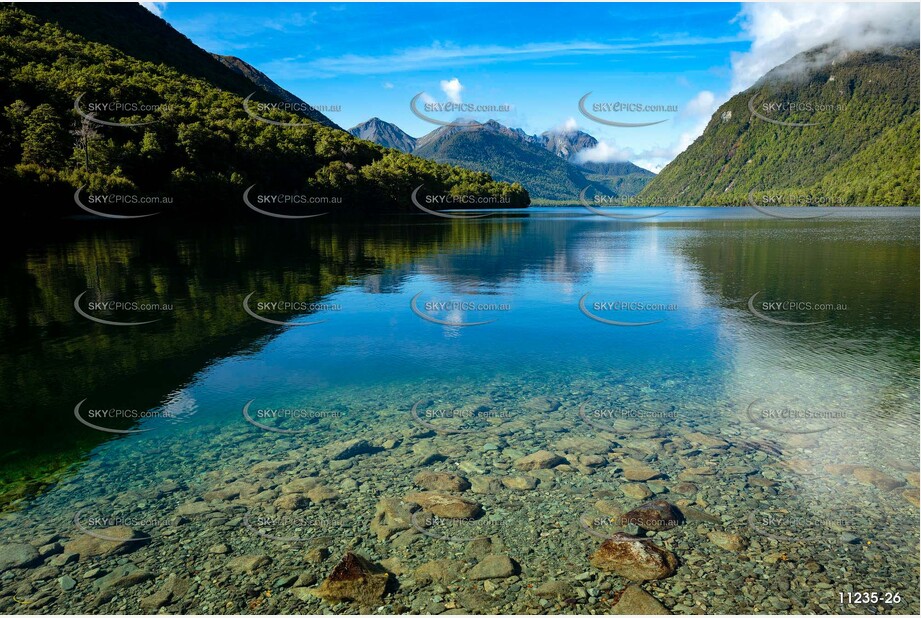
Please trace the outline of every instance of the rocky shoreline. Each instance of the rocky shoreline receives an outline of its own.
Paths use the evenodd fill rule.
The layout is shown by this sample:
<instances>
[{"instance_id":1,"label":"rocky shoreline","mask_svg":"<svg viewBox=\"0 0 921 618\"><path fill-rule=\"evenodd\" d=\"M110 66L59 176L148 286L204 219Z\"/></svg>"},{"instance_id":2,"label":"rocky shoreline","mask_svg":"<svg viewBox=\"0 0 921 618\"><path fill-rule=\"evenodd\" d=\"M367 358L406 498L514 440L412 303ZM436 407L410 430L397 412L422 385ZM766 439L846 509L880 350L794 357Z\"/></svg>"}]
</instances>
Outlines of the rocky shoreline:
<instances>
[{"instance_id":1,"label":"rocky shoreline","mask_svg":"<svg viewBox=\"0 0 921 618\"><path fill-rule=\"evenodd\" d=\"M824 460L818 437L760 435L745 428L617 423L606 432L577 421L580 391L564 401L545 394L521 402L529 417L492 417L481 432L438 431L415 424L405 410L385 406L373 425L296 439L236 423L166 440L144 437L111 444L112 458L131 452L131 468L97 457L27 508L0 519L0 611L7 613L485 613L641 614L758 613L918 613L918 472L916 464L892 459L882 463L852 451L850 462ZM840 591L899 591L900 605L840 606ZM476 404L487 410L508 406L483 396Z\"/></svg>"}]
</instances>

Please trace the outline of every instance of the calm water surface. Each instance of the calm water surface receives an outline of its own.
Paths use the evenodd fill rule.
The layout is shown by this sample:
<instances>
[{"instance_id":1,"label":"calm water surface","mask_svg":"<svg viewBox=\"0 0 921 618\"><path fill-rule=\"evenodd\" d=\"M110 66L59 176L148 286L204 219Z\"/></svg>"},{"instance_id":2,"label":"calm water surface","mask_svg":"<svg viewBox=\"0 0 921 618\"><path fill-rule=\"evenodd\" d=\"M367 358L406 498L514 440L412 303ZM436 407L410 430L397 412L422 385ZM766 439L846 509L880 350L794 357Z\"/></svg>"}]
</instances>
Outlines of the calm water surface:
<instances>
[{"instance_id":1,"label":"calm water surface","mask_svg":"<svg viewBox=\"0 0 921 618\"><path fill-rule=\"evenodd\" d=\"M599 498L618 496L623 478L615 460L601 467L580 458L578 439L607 440L616 456L644 462L662 473L648 487L670 501L682 500L722 517L724 527L751 539L754 556L738 563L740 573L772 552L826 551L824 592L786 593L793 611L842 611L837 592L864 589L863 582L904 595L894 613L917 611L919 276L918 211L838 209L828 218L797 221L773 219L748 209L665 209L660 217L638 221L607 220L578 209L532 209L470 222L409 217L377 225L267 223L252 227L158 230L77 222L69 234L7 252L0 288L4 422L2 478L6 515L0 531L8 540L53 533L72 538L76 513L124 517L145 524L152 544L130 555L143 557L187 533L170 522L176 508L235 471L240 478L263 462L302 456L341 496L313 514L338 520L327 531L335 554L342 535L367 535L377 498L409 492L413 474L427 468L502 476L516 458L544 448L565 455L569 465L533 492L483 497L486 533L500 535L538 585L546 574L526 553L563 551L577 573L589 569L585 556L598 543L578 522ZM323 465L327 443L353 438L404 444L360 457L350 469ZM558 538L550 549L530 549L546 534L537 518L502 527L503 516L552 510ZM701 601L711 610L747 612L764 606L756 591ZM707 553L682 576L707 589L706 559L732 574L735 563ZM160 304L161 311L97 308L89 303L108 301ZM86 292L78 304L89 316L114 322L156 321L128 327L97 323L75 312L74 299ZM451 543L429 539L428 559L453 556ZM698 498L674 492L674 484L689 479L701 489ZM100 417L96 410L132 410L150 418ZM244 312L244 297L255 314L290 325L269 324ZM217 538L241 534L221 519ZM679 611L696 603L672 590ZM713 437L723 445L701 444L688 434ZM203 602L185 606L196 613L218 607ZM841 542L842 533L860 538L859 546ZM877 470L862 476L841 464ZM293 303L288 310L273 310L272 302ZM263 551L296 551L284 543ZM828 607L806 604L810 594ZM367 552L386 558L383 545Z\"/></svg>"}]
</instances>

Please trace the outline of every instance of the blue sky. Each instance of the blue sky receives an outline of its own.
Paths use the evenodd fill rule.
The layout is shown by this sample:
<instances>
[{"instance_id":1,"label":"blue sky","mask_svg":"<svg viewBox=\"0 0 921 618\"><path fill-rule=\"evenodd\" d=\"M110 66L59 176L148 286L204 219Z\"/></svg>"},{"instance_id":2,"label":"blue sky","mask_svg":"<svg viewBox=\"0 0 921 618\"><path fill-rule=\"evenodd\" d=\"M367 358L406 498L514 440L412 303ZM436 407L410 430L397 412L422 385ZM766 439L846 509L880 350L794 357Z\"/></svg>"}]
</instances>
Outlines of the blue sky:
<instances>
[{"instance_id":1,"label":"blue sky","mask_svg":"<svg viewBox=\"0 0 921 618\"><path fill-rule=\"evenodd\" d=\"M511 111L471 115L480 121L490 117L533 134L564 125L579 127L604 142L594 156L608 160L629 159L657 171L697 136L717 106L766 69L800 52L776 33L787 23L796 43L805 37L794 31L829 14L829 9L808 5L744 5L736 3L446 3L374 3L158 3L152 9L205 50L240 57L312 105L341 106L341 111L326 114L345 129L376 115L417 137L437 128L412 114L408 104L414 95L424 91L428 101L511 106ZM589 102L619 102L677 106L678 113L622 113L606 116L623 122L667 121L649 128L615 128L594 122L579 113L578 100L591 91ZM773 43L774 55L748 62L750 75L739 80L740 61Z\"/></svg>"}]
</instances>

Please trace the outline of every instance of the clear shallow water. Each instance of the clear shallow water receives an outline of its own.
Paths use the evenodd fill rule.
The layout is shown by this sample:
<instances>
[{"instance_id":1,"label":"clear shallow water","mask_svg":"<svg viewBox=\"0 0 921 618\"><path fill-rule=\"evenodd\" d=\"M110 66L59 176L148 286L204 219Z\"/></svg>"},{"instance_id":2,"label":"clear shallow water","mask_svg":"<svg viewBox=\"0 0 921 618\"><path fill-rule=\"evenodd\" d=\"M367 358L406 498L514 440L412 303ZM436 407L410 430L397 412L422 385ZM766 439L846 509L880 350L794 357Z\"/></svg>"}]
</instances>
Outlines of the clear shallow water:
<instances>
[{"instance_id":1,"label":"clear shallow water","mask_svg":"<svg viewBox=\"0 0 921 618\"><path fill-rule=\"evenodd\" d=\"M622 458L644 461L662 474L646 485L663 498L717 514L721 528L742 534L751 542L743 558L713 547L694 522L662 536L684 563L674 578L645 586L677 613L696 606L711 611L871 611L837 604L839 591L901 591L903 602L877 611L917 611L918 323L918 210L841 210L826 219L803 221L774 220L750 209L665 209L663 216L638 222L605 220L578 209L536 209L474 221L435 221L417 216L378 226L316 224L299 230L278 226L179 233L88 226L10 257L4 280L4 401L26 402L8 410L4 478L12 511L1 525L5 539L79 535L73 516L124 517L152 536L150 544L128 555L143 568L182 566L182 550L164 558L175 540L188 551L223 540L237 553L268 553L275 565L247 578L259 582L289 573L305 545L327 536L333 556L354 544L377 560L400 554L409 566L464 553L464 544L423 535L402 549L375 540L368 528L378 499L413 491L412 476L424 469L460 471L467 476L510 476L516 458L544 448L566 456L569 466L543 477L537 490L479 495L487 515L466 535L497 535L521 566L521 581L537 585L556 575L555 563L588 572L587 554L599 543L578 522L605 498L626 510L640 502L622 495ZM271 512L281 483L311 475L339 492L338 499L307 506L312 525L288 525L277 536L306 540L275 542L239 524L240 511ZM184 528L172 521L178 507L225 483L256 479L267 493L223 505ZM748 589L762 562L780 551L798 565L819 561L819 579ZM113 321L161 320L129 328L95 323L73 311L74 298L85 290L88 298L170 304L169 311L105 311L82 306L90 316ZM401 444L357 458L348 468L330 465L326 444L353 438ZM75 418L74 405L84 420L92 409L133 409L171 418L92 421L99 426L142 433L118 435L88 428ZM605 465L583 465L576 439L608 443ZM83 609L138 611L141 587L126 590L114 606L78 606ZM215 611L225 599L203 591L186 600L186 611ZM283 595L252 610L323 611ZM510 593L476 611L526 609L528 600ZM271 312L258 302L321 303L316 311ZM247 315L242 300L252 292L249 307L266 319L319 324L277 327ZM872 482L834 465L869 467L890 480ZM279 474L258 472L260 461L298 461ZM394 599L415 612L433 609L397 593ZM694 441L699 432L725 443L712 449ZM707 568L722 570L730 581L714 584ZM674 492L681 481L694 482L697 493ZM77 607L56 596L48 608ZM556 611L589 611L580 601ZM323 577L333 563L309 566ZM843 532L861 539L856 545L841 542ZM42 584L20 597L42 597ZM779 301L796 302L797 309L777 309Z\"/></svg>"}]
</instances>

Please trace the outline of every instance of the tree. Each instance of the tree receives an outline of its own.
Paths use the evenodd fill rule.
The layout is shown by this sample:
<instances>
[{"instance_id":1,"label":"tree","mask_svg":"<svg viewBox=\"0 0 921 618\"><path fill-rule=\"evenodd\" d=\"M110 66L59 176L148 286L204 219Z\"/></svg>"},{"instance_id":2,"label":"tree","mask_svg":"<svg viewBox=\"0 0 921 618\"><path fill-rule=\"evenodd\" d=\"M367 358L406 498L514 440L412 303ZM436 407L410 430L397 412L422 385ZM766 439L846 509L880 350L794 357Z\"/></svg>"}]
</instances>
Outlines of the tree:
<instances>
[{"instance_id":1,"label":"tree","mask_svg":"<svg viewBox=\"0 0 921 618\"><path fill-rule=\"evenodd\" d=\"M83 116L80 123L77 128L71 131L72 135L76 138L76 147L82 151L84 160L84 170L90 172L90 157L89 155L90 143L96 140L99 136L99 134L92 122Z\"/></svg>"},{"instance_id":2,"label":"tree","mask_svg":"<svg viewBox=\"0 0 921 618\"><path fill-rule=\"evenodd\" d=\"M67 133L62 126L62 120L51 105L43 103L33 109L26 118L22 138L22 162L26 164L34 164L55 169L63 167L66 157L64 147L69 141Z\"/></svg>"}]
</instances>

